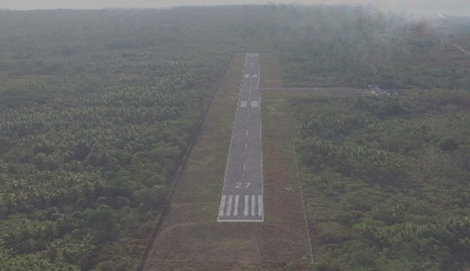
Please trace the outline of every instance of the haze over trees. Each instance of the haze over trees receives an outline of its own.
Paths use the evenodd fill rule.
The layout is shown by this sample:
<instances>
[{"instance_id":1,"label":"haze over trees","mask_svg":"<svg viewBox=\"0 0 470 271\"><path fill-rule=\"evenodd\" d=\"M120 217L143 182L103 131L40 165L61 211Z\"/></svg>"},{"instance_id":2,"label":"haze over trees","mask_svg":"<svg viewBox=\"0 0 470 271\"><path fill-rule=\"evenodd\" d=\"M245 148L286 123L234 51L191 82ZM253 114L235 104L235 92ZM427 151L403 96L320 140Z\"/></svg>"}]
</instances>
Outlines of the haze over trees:
<instances>
[{"instance_id":1,"label":"haze over trees","mask_svg":"<svg viewBox=\"0 0 470 271\"><path fill-rule=\"evenodd\" d=\"M393 97L385 100L370 98L345 99L291 98L287 102L296 124L298 154L301 160L311 228L318 270L460 270L469 264L468 217L469 213L467 116L469 79L467 58L451 45L449 35L434 31L429 22L412 20L398 14L380 12L369 7L306 7L268 5L208 8L180 8L168 10L32 11L0 11L0 270L134 270L137 265L176 170L190 141L198 132L198 123L227 61L234 52L274 53L280 60L286 86L365 86L371 83L397 88L422 89L406 98ZM468 42L470 37L465 24L448 25L455 41Z\"/></svg>"},{"instance_id":2,"label":"haze over trees","mask_svg":"<svg viewBox=\"0 0 470 271\"><path fill-rule=\"evenodd\" d=\"M452 90L432 90L413 93L403 97L399 96L383 98L371 97L347 98L291 98L288 103L297 122L297 152L302 163L304 189L318 270L349 270L360 267L366 270L464 270L469 264L469 201L470 192L468 180L470 172L468 106L470 96L466 91Z\"/></svg>"}]
</instances>

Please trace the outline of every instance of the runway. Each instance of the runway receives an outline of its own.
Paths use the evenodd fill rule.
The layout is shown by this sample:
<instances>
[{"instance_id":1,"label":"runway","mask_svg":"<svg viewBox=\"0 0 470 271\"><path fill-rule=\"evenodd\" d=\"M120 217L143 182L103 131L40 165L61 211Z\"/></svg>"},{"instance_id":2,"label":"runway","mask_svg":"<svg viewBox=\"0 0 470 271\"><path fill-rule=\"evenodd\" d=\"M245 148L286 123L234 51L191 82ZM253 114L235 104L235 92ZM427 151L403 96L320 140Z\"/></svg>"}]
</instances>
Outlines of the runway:
<instances>
[{"instance_id":1,"label":"runway","mask_svg":"<svg viewBox=\"0 0 470 271\"><path fill-rule=\"evenodd\" d=\"M224 181L224 187L222 193L217 220L219 222L263 222L264 218L263 197L262 149L262 133L260 103L260 76L259 54L246 54L241 81L240 88L239 99L236 112L227 162Z\"/></svg>"}]
</instances>

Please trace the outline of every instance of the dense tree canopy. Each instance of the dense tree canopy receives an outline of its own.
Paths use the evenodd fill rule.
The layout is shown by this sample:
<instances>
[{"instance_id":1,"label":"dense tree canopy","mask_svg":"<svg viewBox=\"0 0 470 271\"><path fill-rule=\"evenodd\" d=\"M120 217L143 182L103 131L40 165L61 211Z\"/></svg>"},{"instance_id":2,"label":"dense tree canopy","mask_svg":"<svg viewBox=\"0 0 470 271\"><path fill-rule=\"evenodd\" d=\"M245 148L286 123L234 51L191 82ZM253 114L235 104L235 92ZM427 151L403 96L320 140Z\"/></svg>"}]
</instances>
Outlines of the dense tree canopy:
<instances>
[{"instance_id":1,"label":"dense tree canopy","mask_svg":"<svg viewBox=\"0 0 470 271\"><path fill-rule=\"evenodd\" d=\"M465 89L469 87L468 60L450 43L469 40L462 24L447 25L454 33L450 35L431 31L432 22L412 20L401 15L381 12L370 7L301 7L293 5L180 8L167 10L31 11L0 11L0 270L132 270L137 266L162 203L168 194L170 183L190 141L198 132L198 123L227 61L234 52L268 52L280 58L286 86L328 85L362 86L373 83L398 88L434 88ZM296 122L298 152L306 177L304 181L310 221L318 270L417 270L460 269L468 264L469 245L468 192L469 149L467 109L470 99L466 92L433 90L400 98L381 99L365 98L338 100L333 99L297 98L287 101Z\"/></svg>"},{"instance_id":2,"label":"dense tree canopy","mask_svg":"<svg viewBox=\"0 0 470 271\"><path fill-rule=\"evenodd\" d=\"M468 135L470 124L468 113L470 95L464 91L433 90L412 93L406 96L343 98L291 98L288 105L296 119L297 135L297 149L304 173L303 181L313 240L317 270L462 270L469 265L470 190L468 180L470 176L470 139Z\"/></svg>"},{"instance_id":3,"label":"dense tree canopy","mask_svg":"<svg viewBox=\"0 0 470 271\"><path fill-rule=\"evenodd\" d=\"M198 122L225 63L229 59L230 50L215 50L208 55L197 47L187 50L189 41L195 46L202 40L197 35L180 33L190 26L188 21L173 26L173 18L160 11L115 10L111 11L48 11L20 12L0 11L0 52L0 150L1 177L0 182L0 258L0 270L131 270L138 264L160 206L167 196L170 182L192 137L196 135ZM200 31L202 26L193 26Z\"/></svg>"}]
</instances>

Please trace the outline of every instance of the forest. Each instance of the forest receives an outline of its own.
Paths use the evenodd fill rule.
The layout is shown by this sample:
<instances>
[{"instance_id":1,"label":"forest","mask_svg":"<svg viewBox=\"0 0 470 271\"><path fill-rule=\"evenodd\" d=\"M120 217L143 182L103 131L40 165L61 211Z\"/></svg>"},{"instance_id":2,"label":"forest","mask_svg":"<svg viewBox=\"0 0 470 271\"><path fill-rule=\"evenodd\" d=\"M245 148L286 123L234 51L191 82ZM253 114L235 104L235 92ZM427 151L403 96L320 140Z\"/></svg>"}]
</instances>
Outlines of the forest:
<instances>
[{"instance_id":1,"label":"forest","mask_svg":"<svg viewBox=\"0 0 470 271\"><path fill-rule=\"evenodd\" d=\"M198 47L198 36L170 35L176 31L185 31L184 27L172 24L172 17L161 11L116 10L112 11L36 11L24 12L0 11L0 49L0 182L0 270L133 270L139 262L156 218L165 199L174 174L191 139L197 134L199 119L230 55L212 51L210 56ZM201 32L205 27L193 26ZM194 46L186 49L189 42Z\"/></svg>"},{"instance_id":2,"label":"forest","mask_svg":"<svg viewBox=\"0 0 470 271\"><path fill-rule=\"evenodd\" d=\"M370 7L268 5L264 6L202 7L150 10L142 9L90 10L0 11L0 270L136 270L150 234L167 196L176 172L192 139L198 135L200 120L226 64L233 53L250 52L268 53L279 57L285 86L344 86L365 88L369 83L409 91L406 96L338 98L322 98L310 96L288 96L286 105L293 118L297 153L300 161L314 255L317 270L465 270L469 265L469 154L469 61L451 42L463 45L470 40L465 19L435 25L434 21L374 9Z\"/></svg>"},{"instance_id":3,"label":"forest","mask_svg":"<svg viewBox=\"0 0 470 271\"><path fill-rule=\"evenodd\" d=\"M341 8L330 6L321 6L310 9L296 10L300 19L297 31L291 31L284 41L274 45L280 56L284 73L284 82L286 86L340 86L364 88L369 84L375 84L388 88L420 89L443 88L470 88L468 58L451 45L453 41L464 44L468 35L468 22L458 17L449 22L440 21L433 17L415 17L390 11L386 13L374 9L348 6Z\"/></svg>"},{"instance_id":4,"label":"forest","mask_svg":"<svg viewBox=\"0 0 470 271\"><path fill-rule=\"evenodd\" d=\"M285 86L345 86L366 89L368 84L377 84L382 87L403 94L379 97L371 95L345 98L323 97L305 94L287 96L285 106L293 118L296 150L300 165L309 229L311 235L315 270L468 270L470 250L470 188L468 180L470 176L469 101L469 57L453 44L467 49L470 39L468 18L453 17L445 21L428 18L412 18L398 14L326 6L315 10L318 16L309 18L316 23L295 34L294 40L276 45L284 73Z\"/></svg>"},{"instance_id":5,"label":"forest","mask_svg":"<svg viewBox=\"0 0 470 271\"><path fill-rule=\"evenodd\" d=\"M404 97L399 96L383 98L375 97L333 98L290 97L288 104L296 121L296 146L303 170L303 182L306 199L317 270L464 270L469 267L470 241L470 218L469 214L470 192L468 180L470 176L469 135L470 127L469 110L470 94L464 90L424 90L411 93Z\"/></svg>"},{"instance_id":6,"label":"forest","mask_svg":"<svg viewBox=\"0 0 470 271\"><path fill-rule=\"evenodd\" d=\"M270 23L287 16L276 7L264 6L256 7L239 6L235 7L187 7L161 10L143 9L0 11L0 270L136 270L141 260L145 248L184 154L193 138L198 134L200 121L226 65L233 54L241 52L260 52L270 50L272 40L282 32Z\"/></svg>"}]
</instances>

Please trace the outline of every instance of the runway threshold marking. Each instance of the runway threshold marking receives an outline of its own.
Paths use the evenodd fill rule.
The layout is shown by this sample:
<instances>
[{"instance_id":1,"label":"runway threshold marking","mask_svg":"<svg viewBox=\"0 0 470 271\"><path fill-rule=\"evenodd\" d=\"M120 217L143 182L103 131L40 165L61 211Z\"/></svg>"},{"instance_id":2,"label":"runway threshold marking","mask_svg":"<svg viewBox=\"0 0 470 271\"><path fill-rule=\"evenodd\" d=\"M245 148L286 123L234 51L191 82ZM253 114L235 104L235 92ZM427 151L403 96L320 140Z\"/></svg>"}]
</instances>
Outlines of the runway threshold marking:
<instances>
[{"instance_id":1,"label":"runway threshold marking","mask_svg":"<svg viewBox=\"0 0 470 271\"><path fill-rule=\"evenodd\" d=\"M219 210L219 216L225 220L234 221L235 219L239 219L243 221L250 219L254 222L257 222L253 218L261 220L263 215L263 195L223 195ZM243 200L240 199L243 198Z\"/></svg>"},{"instance_id":2,"label":"runway threshold marking","mask_svg":"<svg viewBox=\"0 0 470 271\"><path fill-rule=\"evenodd\" d=\"M225 209L225 205L226 195L222 195L221 201L219 209L219 216L223 216L224 214Z\"/></svg>"},{"instance_id":3,"label":"runway threshold marking","mask_svg":"<svg viewBox=\"0 0 470 271\"><path fill-rule=\"evenodd\" d=\"M238 216L238 212L239 200L239 195L235 195L235 201L234 212L234 216Z\"/></svg>"},{"instance_id":4,"label":"runway threshold marking","mask_svg":"<svg viewBox=\"0 0 470 271\"><path fill-rule=\"evenodd\" d=\"M232 137L226 166L226 170L223 189L217 219L218 222L264 222L263 192L262 167L262 152L257 153L256 150L261 143L261 121L259 85L259 71L258 54L246 54L240 86L239 100L232 133ZM259 140L252 137L253 133L259 133ZM245 137L240 138L239 135L242 134L245 129ZM255 61L258 66L256 71L252 70L255 68ZM250 143L250 149L248 149L248 143ZM259 155L259 159L253 159ZM238 137L233 141L235 135Z\"/></svg>"},{"instance_id":5,"label":"runway threshold marking","mask_svg":"<svg viewBox=\"0 0 470 271\"><path fill-rule=\"evenodd\" d=\"M228 203L227 216L231 216L232 204L233 195L229 195L228 198Z\"/></svg>"},{"instance_id":6,"label":"runway threshold marking","mask_svg":"<svg viewBox=\"0 0 470 271\"><path fill-rule=\"evenodd\" d=\"M263 215L263 195L258 195L258 215L261 216Z\"/></svg>"},{"instance_id":7,"label":"runway threshold marking","mask_svg":"<svg viewBox=\"0 0 470 271\"><path fill-rule=\"evenodd\" d=\"M248 206L249 200L249 196L247 195L245 195L245 201L244 212L244 216L248 216L249 210L249 204Z\"/></svg>"}]
</instances>

